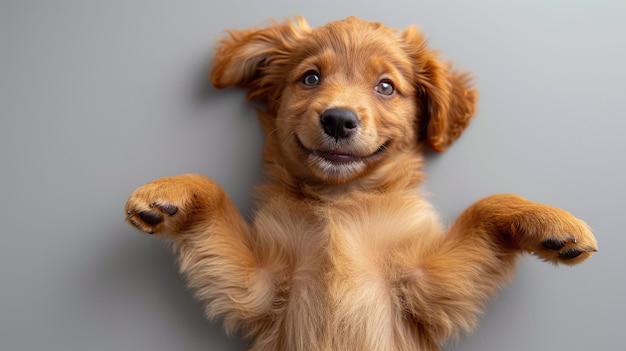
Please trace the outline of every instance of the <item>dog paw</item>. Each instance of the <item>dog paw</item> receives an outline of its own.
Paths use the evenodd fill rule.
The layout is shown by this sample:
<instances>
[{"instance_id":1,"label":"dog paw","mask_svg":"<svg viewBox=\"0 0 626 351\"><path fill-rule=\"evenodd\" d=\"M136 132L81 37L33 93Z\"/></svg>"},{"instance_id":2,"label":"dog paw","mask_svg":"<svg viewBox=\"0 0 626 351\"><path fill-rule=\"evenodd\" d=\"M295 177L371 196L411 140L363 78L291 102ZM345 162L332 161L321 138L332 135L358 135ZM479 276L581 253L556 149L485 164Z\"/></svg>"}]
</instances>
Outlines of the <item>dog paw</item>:
<instances>
[{"instance_id":1,"label":"dog paw","mask_svg":"<svg viewBox=\"0 0 626 351\"><path fill-rule=\"evenodd\" d=\"M542 242L542 248L547 251L547 256L545 252L542 256L550 261L554 262L554 261L566 263L576 263L585 259L595 252L597 251L596 247L591 245L579 245L578 240L572 237L566 240L551 238L547 239Z\"/></svg>"},{"instance_id":2,"label":"dog paw","mask_svg":"<svg viewBox=\"0 0 626 351\"><path fill-rule=\"evenodd\" d=\"M595 238L587 224L566 211L547 206L540 210L525 214L516 220L513 226L518 241L522 247L546 261L556 264L565 264L570 265L580 263L594 254L597 250L597 243Z\"/></svg>"},{"instance_id":3,"label":"dog paw","mask_svg":"<svg viewBox=\"0 0 626 351\"><path fill-rule=\"evenodd\" d=\"M192 224L194 215L204 208L203 203L208 201L207 190L215 186L213 182L202 176L196 175L181 175L174 177L162 178L143 185L134 191L130 196L125 207L126 219L128 223L144 233L153 234L176 234L184 229L184 227Z\"/></svg>"},{"instance_id":4,"label":"dog paw","mask_svg":"<svg viewBox=\"0 0 626 351\"><path fill-rule=\"evenodd\" d=\"M141 209L141 206L128 206L133 209L127 209L126 216L126 221L141 231L150 234L154 234L161 223L162 224L166 219L166 218L174 216L178 211L178 206L170 203L160 203L155 201L149 204L149 209Z\"/></svg>"}]
</instances>

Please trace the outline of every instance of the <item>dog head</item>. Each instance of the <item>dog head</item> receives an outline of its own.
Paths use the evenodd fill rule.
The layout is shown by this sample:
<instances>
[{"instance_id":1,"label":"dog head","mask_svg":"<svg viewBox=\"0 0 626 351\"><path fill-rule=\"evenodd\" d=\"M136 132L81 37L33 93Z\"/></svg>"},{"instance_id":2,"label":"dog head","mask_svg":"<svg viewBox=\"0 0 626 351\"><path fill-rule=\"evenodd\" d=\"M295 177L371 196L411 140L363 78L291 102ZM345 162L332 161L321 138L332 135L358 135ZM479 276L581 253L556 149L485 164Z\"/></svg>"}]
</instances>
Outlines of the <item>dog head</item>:
<instances>
[{"instance_id":1,"label":"dog head","mask_svg":"<svg viewBox=\"0 0 626 351\"><path fill-rule=\"evenodd\" d=\"M463 131L475 112L477 91L471 87L468 74L452 70L450 66L439 59L436 53L428 48L422 34L413 26L399 32L378 23L365 21L353 17L313 29L301 18L261 29L233 30L220 43L215 52L211 75L212 82L218 88L237 86L248 90L248 99L263 101L268 110L260 113L260 120L268 136L267 162L279 164L300 179L328 183L345 183L361 178L386 165L389 169L402 155L417 154L419 143L425 143L435 151L444 151Z\"/></svg>"}]
</instances>

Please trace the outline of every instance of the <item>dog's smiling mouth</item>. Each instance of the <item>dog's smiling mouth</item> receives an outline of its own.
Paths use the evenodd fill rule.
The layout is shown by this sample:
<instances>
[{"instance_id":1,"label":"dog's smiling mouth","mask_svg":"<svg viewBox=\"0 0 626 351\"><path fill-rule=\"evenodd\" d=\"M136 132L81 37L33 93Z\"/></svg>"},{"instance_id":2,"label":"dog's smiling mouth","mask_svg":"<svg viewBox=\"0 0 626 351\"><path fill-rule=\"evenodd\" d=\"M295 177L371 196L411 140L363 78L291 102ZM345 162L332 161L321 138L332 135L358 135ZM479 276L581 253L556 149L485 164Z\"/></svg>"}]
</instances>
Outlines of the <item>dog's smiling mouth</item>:
<instances>
[{"instance_id":1,"label":"dog's smiling mouth","mask_svg":"<svg viewBox=\"0 0 626 351\"><path fill-rule=\"evenodd\" d=\"M380 145L373 153L364 156L360 155L356 155L338 150L331 150L311 149L305 146L300 139L296 135L296 140L299 147L311 156L319 158L331 163L339 165L344 164L348 164L358 162L365 162L373 159L381 153L387 148L389 142L386 142Z\"/></svg>"}]
</instances>

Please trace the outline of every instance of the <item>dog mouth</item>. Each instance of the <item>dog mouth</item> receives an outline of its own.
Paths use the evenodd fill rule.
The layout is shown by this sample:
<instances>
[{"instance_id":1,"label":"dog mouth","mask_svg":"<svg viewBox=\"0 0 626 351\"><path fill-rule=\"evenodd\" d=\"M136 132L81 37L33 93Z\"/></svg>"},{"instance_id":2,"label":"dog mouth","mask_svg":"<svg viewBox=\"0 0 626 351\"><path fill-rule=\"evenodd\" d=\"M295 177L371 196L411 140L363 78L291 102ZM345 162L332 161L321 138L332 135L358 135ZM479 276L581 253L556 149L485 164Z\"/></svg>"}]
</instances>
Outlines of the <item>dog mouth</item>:
<instances>
[{"instance_id":1,"label":"dog mouth","mask_svg":"<svg viewBox=\"0 0 626 351\"><path fill-rule=\"evenodd\" d=\"M305 146L300 139L296 135L296 141L300 149L306 151L311 157L323 160L332 164L339 165L346 165L354 163L367 162L374 159L387 149L389 142L386 142L382 144L373 152L367 155L357 155L343 151L339 149L330 149L326 150L318 149L311 149Z\"/></svg>"}]
</instances>

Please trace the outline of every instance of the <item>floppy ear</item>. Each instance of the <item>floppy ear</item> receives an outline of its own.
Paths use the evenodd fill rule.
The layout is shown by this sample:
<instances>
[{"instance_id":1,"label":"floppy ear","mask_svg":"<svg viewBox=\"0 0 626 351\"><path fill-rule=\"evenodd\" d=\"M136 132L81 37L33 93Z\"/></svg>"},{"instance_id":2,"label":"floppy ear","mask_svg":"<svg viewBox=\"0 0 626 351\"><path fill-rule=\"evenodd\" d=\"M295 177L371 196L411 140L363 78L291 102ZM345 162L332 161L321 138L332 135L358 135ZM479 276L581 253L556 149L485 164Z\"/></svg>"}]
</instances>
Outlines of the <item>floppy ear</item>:
<instances>
[{"instance_id":1,"label":"floppy ear","mask_svg":"<svg viewBox=\"0 0 626 351\"><path fill-rule=\"evenodd\" d=\"M443 151L459 137L467 126L475 113L478 96L478 90L471 85L471 77L469 73L452 70L449 64L441 62L434 51L427 48L423 35L414 25L403 31L402 36L412 57L415 70L415 81L422 99L426 101L425 110L419 121L420 135L425 137L425 142L435 151Z\"/></svg>"},{"instance_id":2,"label":"floppy ear","mask_svg":"<svg viewBox=\"0 0 626 351\"><path fill-rule=\"evenodd\" d=\"M284 67L293 49L298 46L298 41L311 30L304 18L296 17L293 22L289 21L282 24L273 21L272 26L261 29L232 30L228 31L229 37L224 38L217 45L213 58L213 65L210 72L210 77L214 86L221 89L232 86L248 89L248 98L252 100L269 101L273 98L277 99L284 81Z\"/></svg>"}]
</instances>

